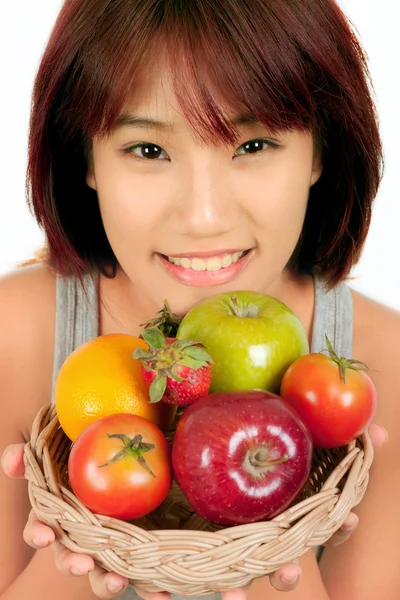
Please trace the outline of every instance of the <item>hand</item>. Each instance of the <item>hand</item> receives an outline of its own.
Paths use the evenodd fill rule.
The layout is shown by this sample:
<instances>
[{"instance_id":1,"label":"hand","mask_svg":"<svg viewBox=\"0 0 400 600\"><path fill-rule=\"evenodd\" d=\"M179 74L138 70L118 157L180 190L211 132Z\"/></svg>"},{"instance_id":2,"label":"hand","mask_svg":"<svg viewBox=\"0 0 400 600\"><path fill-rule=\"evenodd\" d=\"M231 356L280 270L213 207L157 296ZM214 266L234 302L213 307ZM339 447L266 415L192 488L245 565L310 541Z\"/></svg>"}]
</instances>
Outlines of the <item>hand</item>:
<instances>
[{"instance_id":1,"label":"hand","mask_svg":"<svg viewBox=\"0 0 400 600\"><path fill-rule=\"evenodd\" d=\"M37 550L51 546L54 552L56 565L59 571L67 575L80 576L88 574L93 593L100 598L108 599L117 597L125 591L129 581L118 574L106 571L96 566L92 557L82 554L72 553L56 540L53 530L38 520L32 509L23 533L24 540L30 546ZM24 476L24 463L23 459L24 449L24 444L15 444L6 448L1 459L1 466L6 475L13 478L20 478Z\"/></svg>"},{"instance_id":2,"label":"hand","mask_svg":"<svg viewBox=\"0 0 400 600\"><path fill-rule=\"evenodd\" d=\"M340 529L329 539L324 546L329 547L334 547L340 545L346 541L357 527L359 520L356 514L350 513ZM374 424L369 427L368 431L375 451L379 450L388 440L388 434L386 430Z\"/></svg>"},{"instance_id":3,"label":"hand","mask_svg":"<svg viewBox=\"0 0 400 600\"><path fill-rule=\"evenodd\" d=\"M102 599L116 598L125 592L128 583L128 579L113 572L107 572L95 565L94 560L88 555L72 553L56 540L53 530L39 521L33 511L31 511L23 535L25 542L36 550L50 546L54 549L56 566L62 573L77 576L88 574L91 586L95 595ZM273 587L279 591L289 591L294 589L300 581L302 570L297 561L285 565L280 569L270 575L270 580ZM8 447L4 452L1 462L2 468L6 475L13 478L19 478L24 476L24 464L23 460L24 444L16 444ZM336 546L346 541L355 529L358 523L358 517L351 512L347 519L340 529L325 545L330 546ZM388 439L387 431L376 425L372 425L368 428L375 451L379 450ZM224 593L221 600L245 600L250 586ZM166 593L149 593L136 588L136 592L145 600L170 600L170 595Z\"/></svg>"},{"instance_id":4,"label":"hand","mask_svg":"<svg viewBox=\"0 0 400 600\"><path fill-rule=\"evenodd\" d=\"M250 588L250 584L244 588L242 588L222 593L222 600L246 600L247 594ZM143 591L136 587L135 589L138 595L145 600L170 600L170 594L166 593L151 593ZM187 598L190 600L190 597Z\"/></svg>"}]
</instances>

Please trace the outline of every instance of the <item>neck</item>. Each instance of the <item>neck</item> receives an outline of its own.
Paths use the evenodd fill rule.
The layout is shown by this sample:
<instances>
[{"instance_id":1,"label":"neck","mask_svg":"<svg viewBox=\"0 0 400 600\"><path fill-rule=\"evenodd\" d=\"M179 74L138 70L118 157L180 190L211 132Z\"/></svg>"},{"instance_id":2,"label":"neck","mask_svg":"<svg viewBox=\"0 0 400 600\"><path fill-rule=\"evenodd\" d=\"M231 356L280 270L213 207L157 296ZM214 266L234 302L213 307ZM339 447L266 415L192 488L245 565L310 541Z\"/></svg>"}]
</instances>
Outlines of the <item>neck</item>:
<instances>
[{"instance_id":1,"label":"neck","mask_svg":"<svg viewBox=\"0 0 400 600\"><path fill-rule=\"evenodd\" d=\"M127 276L122 269L119 269L115 278L110 280L101 276L99 293L100 301L100 334L115 333L126 333L132 335L139 335L141 329L141 324L155 317L161 306L155 305L153 300L134 284ZM310 340L311 340L314 305L314 289L312 276L299 276L286 269L263 292L276 298L288 306L301 320Z\"/></svg>"},{"instance_id":2,"label":"neck","mask_svg":"<svg viewBox=\"0 0 400 600\"><path fill-rule=\"evenodd\" d=\"M109 280L103 276L100 277L99 288L100 310L100 335L111 333L126 333L132 335L139 335L142 328L141 324L154 317L157 312L161 307L154 304L151 299L128 278L123 270L119 269L115 278Z\"/></svg>"}]
</instances>

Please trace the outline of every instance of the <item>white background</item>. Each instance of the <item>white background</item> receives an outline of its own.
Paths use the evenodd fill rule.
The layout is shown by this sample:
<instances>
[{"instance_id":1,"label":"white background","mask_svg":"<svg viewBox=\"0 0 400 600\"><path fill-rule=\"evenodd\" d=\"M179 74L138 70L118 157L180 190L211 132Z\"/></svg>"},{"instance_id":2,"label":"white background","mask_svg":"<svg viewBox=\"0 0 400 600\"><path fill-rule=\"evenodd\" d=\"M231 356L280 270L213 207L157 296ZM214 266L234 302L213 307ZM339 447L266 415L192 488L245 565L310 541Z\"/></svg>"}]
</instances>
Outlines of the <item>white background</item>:
<instances>
[{"instance_id":1,"label":"white background","mask_svg":"<svg viewBox=\"0 0 400 600\"><path fill-rule=\"evenodd\" d=\"M62 2L58 0L20 0L16 2L6 2L2 0L0 7L0 75L1 79L0 110L1 127L0 162L0 275L14 267L18 261L28 258L43 241L43 237L26 206L24 193L28 127L31 91L36 70L47 39ZM368 53L370 70L373 78L385 149L386 171L374 208L372 225L362 258L352 274L355 278L351 285L358 290L400 311L400 234L399 230L400 214L399 184L398 180L400 153L400 120L398 115L400 91L399 77L400 39L397 28L400 11L396 0L341 0L340 4L353 22Z\"/></svg>"}]
</instances>

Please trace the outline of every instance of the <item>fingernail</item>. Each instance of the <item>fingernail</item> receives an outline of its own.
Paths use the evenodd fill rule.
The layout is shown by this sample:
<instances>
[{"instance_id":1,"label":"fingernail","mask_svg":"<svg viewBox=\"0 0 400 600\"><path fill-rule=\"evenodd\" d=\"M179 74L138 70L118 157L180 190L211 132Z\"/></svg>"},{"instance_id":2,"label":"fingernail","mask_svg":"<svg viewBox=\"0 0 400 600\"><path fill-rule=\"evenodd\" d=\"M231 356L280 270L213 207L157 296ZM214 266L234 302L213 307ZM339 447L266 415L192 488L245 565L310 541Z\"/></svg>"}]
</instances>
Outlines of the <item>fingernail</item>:
<instances>
[{"instance_id":1,"label":"fingernail","mask_svg":"<svg viewBox=\"0 0 400 600\"><path fill-rule=\"evenodd\" d=\"M125 584L123 583L109 583L107 587L110 592L112 593L116 593L120 592L123 588Z\"/></svg>"},{"instance_id":2,"label":"fingernail","mask_svg":"<svg viewBox=\"0 0 400 600\"><path fill-rule=\"evenodd\" d=\"M1 459L1 467L3 471L6 471L7 467L7 463L8 459L11 454L11 450L10 449L6 449L3 453Z\"/></svg>"},{"instance_id":3,"label":"fingernail","mask_svg":"<svg viewBox=\"0 0 400 600\"><path fill-rule=\"evenodd\" d=\"M349 524L343 524L343 526L341 528L342 531L346 533L350 533L356 528L356 524L352 524L353 523Z\"/></svg>"},{"instance_id":4,"label":"fingernail","mask_svg":"<svg viewBox=\"0 0 400 600\"><path fill-rule=\"evenodd\" d=\"M342 530L346 532L350 532L354 530L357 527L358 523L358 518L356 517L351 517L346 521L344 522L341 528Z\"/></svg>"},{"instance_id":5,"label":"fingernail","mask_svg":"<svg viewBox=\"0 0 400 600\"><path fill-rule=\"evenodd\" d=\"M294 574L292 575L282 575L281 577L281 581L286 585L294 585L299 580L299 576L298 574Z\"/></svg>"},{"instance_id":6,"label":"fingernail","mask_svg":"<svg viewBox=\"0 0 400 600\"><path fill-rule=\"evenodd\" d=\"M381 427L381 428L385 435L385 442L387 442L389 438L389 435L387 429L385 427Z\"/></svg>"},{"instance_id":7,"label":"fingernail","mask_svg":"<svg viewBox=\"0 0 400 600\"><path fill-rule=\"evenodd\" d=\"M33 544L38 547L40 548L44 548L48 546L51 543L49 542L51 541L38 538L34 538L33 540Z\"/></svg>"},{"instance_id":8,"label":"fingernail","mask_svg":"<svg viewBox=\"0 0 400 600\"><path fill-rule=\"evenodd\" d=\"M87 574L87 571L81 571L79 570L75 567L71 567L70 572L75 576L81 576Z\"/></svg>"}]
</instances>

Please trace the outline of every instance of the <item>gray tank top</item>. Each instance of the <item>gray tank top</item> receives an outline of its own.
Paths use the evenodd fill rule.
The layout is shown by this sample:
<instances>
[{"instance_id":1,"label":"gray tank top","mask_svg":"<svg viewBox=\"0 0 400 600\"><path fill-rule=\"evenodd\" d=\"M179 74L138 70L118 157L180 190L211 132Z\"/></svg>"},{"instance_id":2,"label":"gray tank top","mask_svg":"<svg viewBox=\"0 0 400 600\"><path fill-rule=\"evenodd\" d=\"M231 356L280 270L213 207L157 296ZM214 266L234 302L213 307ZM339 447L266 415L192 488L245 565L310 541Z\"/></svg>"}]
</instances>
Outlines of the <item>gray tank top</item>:
<instances>
[{"instance_id":1,"label":"gray tank top","mask_svg":"<svg viewBox=\"0 0 400 600\"><path fill-rule=\"evenodd\" d=\"M64 278L57 275L56 292L56 313L53 376L53 389L59 370L67 356L76 348L87 341L99 335L98 284L98 274L84 276L83 285L75 278ZM352 357L353 315L353 310L351 293L346 283L341 283L332 290L326 291L323 280L315 276L315 304L311 348L311 352L319 352L326 347L325 335L327 335L340 356ZM121 596L121 600L141 600L130 586L125 593ZM199 597L192 597L192 600L199 600L203 598L209 600L221 600L221 594L217 593L212 595ZM180 596L170 595L175 600L179 600Z\"/></svg>"}]
</instances>

